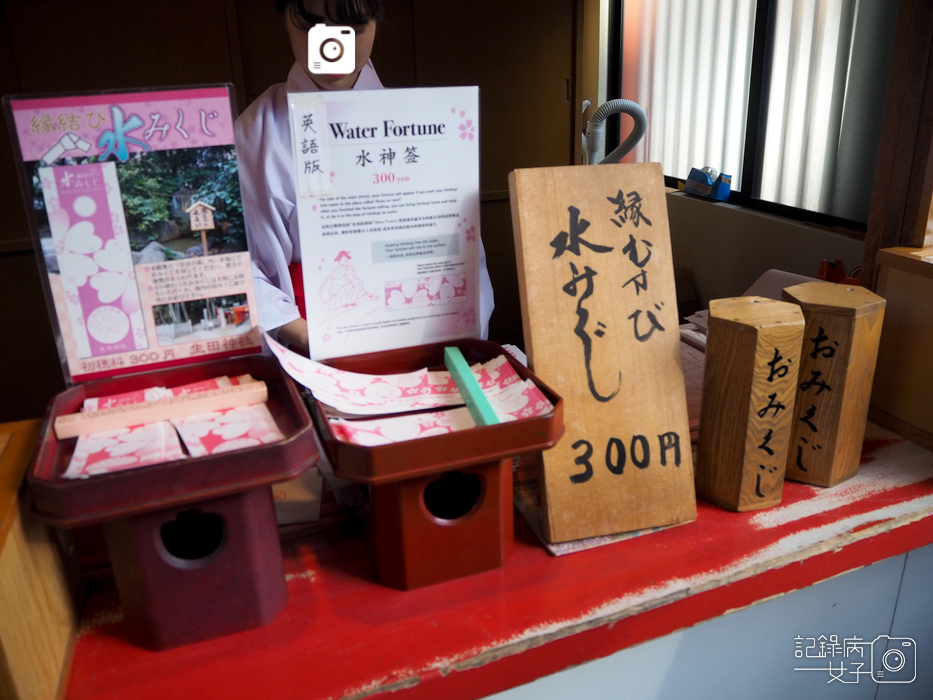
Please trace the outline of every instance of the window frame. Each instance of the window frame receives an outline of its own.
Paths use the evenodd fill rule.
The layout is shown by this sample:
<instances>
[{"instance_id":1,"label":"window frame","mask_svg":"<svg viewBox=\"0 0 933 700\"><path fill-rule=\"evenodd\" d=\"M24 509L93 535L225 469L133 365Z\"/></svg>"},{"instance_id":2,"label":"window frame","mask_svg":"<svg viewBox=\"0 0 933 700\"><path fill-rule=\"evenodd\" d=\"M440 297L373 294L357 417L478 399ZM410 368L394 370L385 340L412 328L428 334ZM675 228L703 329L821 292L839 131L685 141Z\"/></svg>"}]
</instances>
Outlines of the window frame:
<instances>
[{"instance_id":1,"label":"window frame","mask_svg":"<svg viewBox=\"0 0 933 700\"><path fill-rule=\"evenodd\" d=\"M739 189L731 191L728 203L831 230L863 241L868 235L868 221L863 222L770 201L748 194L757 190L761 180L761 160L764 148L764 136L769 91L775 18L775 0L756 0L750 80L745 142L742 149L743 167ZM609 43L607 81L607 99L621 98L624 22L624 0L610 0L608 17L609 27ZM620 141L619 116L608 119L606 152L610 152ZM665 174L665 185L673 189L684 189L685 179Z\"/></svg>"}]
</instances>

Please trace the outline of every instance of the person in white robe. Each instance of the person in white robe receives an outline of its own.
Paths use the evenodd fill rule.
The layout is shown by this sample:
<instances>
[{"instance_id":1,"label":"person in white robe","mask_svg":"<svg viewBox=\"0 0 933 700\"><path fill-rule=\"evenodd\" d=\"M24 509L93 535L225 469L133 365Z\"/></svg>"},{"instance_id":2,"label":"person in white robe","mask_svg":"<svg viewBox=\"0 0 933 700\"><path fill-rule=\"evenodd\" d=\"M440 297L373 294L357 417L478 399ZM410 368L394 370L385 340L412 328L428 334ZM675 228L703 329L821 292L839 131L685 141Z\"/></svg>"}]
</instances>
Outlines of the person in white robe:
<instances>
[{"instance_id":1,"label":"person in white robe","mask_svg":"<svg viewBox=\"0 0 933 700\"><path fill-rule=\"evenodd\" d=\"M381 0L276 0L296 61L290 70L286 82L273 85L251 104L235 122L235 133L247 239L253 263L253 274L260 320L264 329L275 333L280 341L307 352L308 330L303 314L303 292L301 280L301 254L297 218L296 197L287 101L287 93L345 89L363 90L383 88L370 59L377 24L383 13ZM356 32L356 71L342 75L311 74L308 65L308 29L320 22L333 25L352 26ZM487 338L489 319L493 309L493 289L486 266L485 252L480 240L480 306L481 338Z\"/></svg>"}]
</instances>

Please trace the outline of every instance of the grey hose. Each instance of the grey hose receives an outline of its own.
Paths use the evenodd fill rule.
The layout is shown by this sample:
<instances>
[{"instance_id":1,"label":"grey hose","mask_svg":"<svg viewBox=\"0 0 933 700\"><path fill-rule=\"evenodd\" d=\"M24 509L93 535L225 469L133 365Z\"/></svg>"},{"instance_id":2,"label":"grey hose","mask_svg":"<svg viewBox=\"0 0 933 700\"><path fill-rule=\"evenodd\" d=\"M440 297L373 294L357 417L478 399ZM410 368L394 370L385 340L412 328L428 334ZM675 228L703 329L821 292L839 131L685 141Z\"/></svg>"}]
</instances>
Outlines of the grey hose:
<instances>
[{"instance_id":1,"label":"grey hose","mask_svg":"<svg viewBox=\"0 0 933 700\"><path fill-rule=\"evenodd\" d=\"M644 135L647 128L647 118L645 112L637 103L623 99L614 99L605 103L598 108L592 118L588 121L586 129L586 148L588 160L593 160L603 140L606 119L613 114L622 113L630 115L634 121L634 125L631 131L621 144L605 157L600 163L616 163L634 148Z\"/></svg>"}]
</instances>

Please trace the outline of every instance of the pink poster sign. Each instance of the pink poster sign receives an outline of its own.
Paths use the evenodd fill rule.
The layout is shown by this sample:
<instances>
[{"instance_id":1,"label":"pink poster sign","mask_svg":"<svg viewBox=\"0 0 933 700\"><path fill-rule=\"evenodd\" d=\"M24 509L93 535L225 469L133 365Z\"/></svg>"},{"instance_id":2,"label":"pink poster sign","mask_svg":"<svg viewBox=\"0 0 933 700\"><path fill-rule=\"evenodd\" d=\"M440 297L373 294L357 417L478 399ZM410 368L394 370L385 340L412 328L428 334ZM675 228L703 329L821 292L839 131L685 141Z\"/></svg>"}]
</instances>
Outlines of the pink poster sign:
<instances>
[{"instance_id":1,"label":"pink poster sign","mask_svg":"<svg viewBox=\"0 0 933 700\"><path fill-rule=\"evenodd\" d=\"M111 93L8 97L3 100L35 245L40 254L53 328L57 334L63 373L67 383L256 352L260 345L237 166L231 86L216 85ZM210 222L192 222L187 210L196 202L212 214Z\"/></svg>"},{"instance_id":2,"label":"pink poster sign","mask_svg":"<svg viewBox=\"0 0 933 700\"><path fill-rule=\"evenodd\" d=\"M110 159L125 162L132 153L225 145L233 143L233 121L227 87L191 90L173 90L118 94L110 98L106 95L19 99L12 102L12 110L23 161L40 161L50 166L63 158L97 156L102 160Z\"/></svg>"}]
</instances>

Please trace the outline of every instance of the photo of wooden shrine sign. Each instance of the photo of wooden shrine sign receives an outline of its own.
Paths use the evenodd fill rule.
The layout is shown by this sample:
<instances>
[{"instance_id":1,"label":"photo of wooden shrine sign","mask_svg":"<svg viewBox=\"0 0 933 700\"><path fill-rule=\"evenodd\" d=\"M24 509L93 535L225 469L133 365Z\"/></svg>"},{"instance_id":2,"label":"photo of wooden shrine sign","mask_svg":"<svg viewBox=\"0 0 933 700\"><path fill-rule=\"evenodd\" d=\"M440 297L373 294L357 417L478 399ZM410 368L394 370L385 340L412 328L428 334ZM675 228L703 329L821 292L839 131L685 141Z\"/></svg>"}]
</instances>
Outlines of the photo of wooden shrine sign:
<instances>
[{"instance_id":1,"label":"photo of wooden shrine sign","mask_svg":"<svg viewBox=\"0 0 933 700\"><path fill-rule=\"evenodd\" d=\"M565 398L565 434L558 445L544 454L539 489L545 538L553 543L688 522L696 518L694 478L667 208L662 173L659 164L618 164L522 169L510 173L509 182L526 350L533 371Z\"/></svg>"},{"instance_id":2,"label":"photo of wooden shrine sign","mask_svg":"<svg viewBox=\"0 0 933 700\"><path fill-rule=\"evenodd\" d=\"M189 225L192 232L200 232L203 252L205 256L209 254L209 248L207 236L207 231L215 229L213 213L216 209L202 201L198 200L185 210L189 215Z\"/></svg>"}]
</instances>

